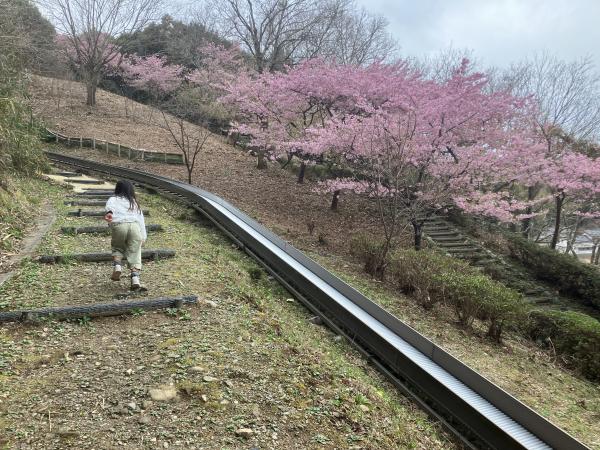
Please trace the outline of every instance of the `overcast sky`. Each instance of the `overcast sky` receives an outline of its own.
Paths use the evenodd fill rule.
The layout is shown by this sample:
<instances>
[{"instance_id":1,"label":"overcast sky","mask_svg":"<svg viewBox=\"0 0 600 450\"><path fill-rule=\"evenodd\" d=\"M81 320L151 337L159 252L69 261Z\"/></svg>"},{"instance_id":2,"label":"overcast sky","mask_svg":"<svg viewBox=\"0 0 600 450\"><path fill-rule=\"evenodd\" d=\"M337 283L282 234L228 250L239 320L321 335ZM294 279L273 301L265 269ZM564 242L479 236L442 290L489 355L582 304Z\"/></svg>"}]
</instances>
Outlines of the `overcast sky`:
<instances>
[{"instance_id":1,"label":"overcast sky","mask_svg":"<svg viewBox=\"0 0 600 450\"><path fill-rule=\"evenodd\" d=\"M385 16L390 21L390 30L401 45L401 53L406 56L422 56L450 46L458 49L467 48L473 51L476 58L484 65L504 65L537 52L547 50L564 59L573 59L590 55L594 61L600 71L600 0L356 0L369 11Z\"/></svg>"}]
</instances>

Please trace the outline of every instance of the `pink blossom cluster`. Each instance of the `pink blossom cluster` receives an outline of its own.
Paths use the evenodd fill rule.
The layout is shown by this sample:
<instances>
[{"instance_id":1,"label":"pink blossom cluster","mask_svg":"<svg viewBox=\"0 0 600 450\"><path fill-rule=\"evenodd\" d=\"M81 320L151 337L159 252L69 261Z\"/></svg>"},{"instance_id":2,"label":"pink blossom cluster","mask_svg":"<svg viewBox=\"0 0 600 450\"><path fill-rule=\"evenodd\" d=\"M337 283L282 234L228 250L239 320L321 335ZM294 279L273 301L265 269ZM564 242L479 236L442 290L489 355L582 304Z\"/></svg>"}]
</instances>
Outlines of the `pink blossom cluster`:
<instances>
[{"instance_id":1,"label":"pink blossom cluster","mask_svg":"<svg viewBox=\"0 0 600 450\"><path fill-rule=\"evenodd\" d=\"M163 56L159 55L152 55L144 57L139 57L135 55L131 55L123 58L121 65L123 76L127 83L133 87L140 88L144 88L159 94L168 94L174 91L182 84L183 80L184 67L179 65L169 64Z\"/></svg>"},{"instance_id":2,"label":"pink blossom cluster","mask_svg":"<svg viewBox=\"0 0 600 450\"><path fill-rule=\"evenodd\" d=\"M567 151L558 158L549 154L546 146L538 134L533 119L537 107L529 97L519 98L505 92L490 92L485 74L471 72L468 59L458 62L452 76L442 83L426 79L404 62L392 64L377 63L364 67L338 64L314 58L282 72L257 74L245 72L221 85L226 93L220 100L238 109L240 120L232 126L237 131L250 135L253 143L274 155L293 154L305 159L332 158L342 161L361 175L358 180L329 180L316 187L319 192L348 191L380 197L403 196L409 209L417 205L426 210L443 210L454 206L473 213L491 216L503 221L521 220L532 215L527 210L534 202L520 200L515 186L528 187L541 183L548 186L551 192L586 197L597 196L600 183L600 163L586 156Z\"/></svg>"}]
</instances>

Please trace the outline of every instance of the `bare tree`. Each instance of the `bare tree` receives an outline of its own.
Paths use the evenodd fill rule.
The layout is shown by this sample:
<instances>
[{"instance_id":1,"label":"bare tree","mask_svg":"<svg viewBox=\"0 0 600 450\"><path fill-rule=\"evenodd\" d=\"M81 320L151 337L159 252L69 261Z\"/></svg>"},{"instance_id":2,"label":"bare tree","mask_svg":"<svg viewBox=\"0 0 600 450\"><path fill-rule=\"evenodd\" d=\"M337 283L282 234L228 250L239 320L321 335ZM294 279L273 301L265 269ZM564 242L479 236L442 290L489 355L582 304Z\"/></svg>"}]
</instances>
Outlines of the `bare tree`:
<instances>
[{"instance_id":1,"label":"bare tree","mask_svg":"<svg viewBox=\"0 0 600 450\"><path fill-rule=\"evenodd\" d=\"M495 69L491 84L495 90L508 90L519 96L533 96L538 106L536 121L538 129L546 144L549 158L557 157L564 151L600 137L600 77L590 57L569 61L565 61L547 53L542 53L513 65L504 71ZM563 203L560 197L556 197L555 204L554 231L550 244L554 249L560 233ZM522 224L522 233L527 237L534 235L536 223L534 219L525 219ZM542 185L528 187L527 200L535 200L543 189ZM536 225L544 227L550 226L545 220ZM533 212L530 207L527 213Z\"/></svg>"},{"instance_id":2,"label":"bare tree","mask_svg":"<svg viewBox=\"0 0 600 450\"><path fill-rule=\"evenodd\" d=\"M499 87L510 89L514 93L522 96L533 95L539 106L538 124L548 140L552 139L551 132L558 129L566 135L576 139L583 140L596 138L600 136L600 74L598 73L591 57L570 61L565 61L547 53L543 53L513 65L507 70L500 74L498 82Z\"/></svg>"},{"instance_id":3,"label":"bare tree","mask_svg":"<svg viewBox=\"0 0 600 450\"><path fill-rule=\"evenodd\" d=\"M286 64L292 64L304 59L317 56L330 57L344 63L362 64L389 57L397 46L387 31L387 22L384 18L371 15L364 10L359 10L352 0L208 0L215 17L218 31L229 38L240 41L252 57L259 72L279 70Z\"/></svg>"},{"instance_id":4,"label":"bare tree","mask_svg":"<svg viewBox=\"0 0 600 450\"><path fill-rule=\"evenodd\" d=\"M343 64L351 64L362 65L384 60L390 60L396 53L398 48L397 43L387 30L388 22L386 18L382 16L373 15L363 8L357 9L353 2L334 2L330 6L328 15L321 13L321 19L318 23L321 32L314 33L305 40L298 53L301 58L307 58L315 56L321 56L333 59Z\"/></svg>"},{"instance_id":5,"label":"bare tree","mask_svg":"<svg viewBox=\"0 0 600 450\"><path fill-rule=\"evenodd\" d=\"M96 90L104 71L109 64L115 61L119 54L118 48L113 40L121 34L135 32L157 16L161 8L162 0L40 0L47 12L51 16L59 31L65 35L69 49L69 55L86 85L87 93L87 105L94 106L96 102Z\"/></svg>"},{"instance_id":6,"label":"bare tree","mask_svg":"<svg viewBox=\"0 0 600 450\"><path fill-rule=\"evenodd\" d=\"M472 50L465 48L457 48L450 46L440 50L431 55L420 58L410 58L411 66L419 72L426 78L440 82L444 82L448 80L453 76L457 66L464 59L468 59L472 68L478 67L478 63Z\"/></svg>"},{"instance_id":7,"label":"bare tree","mask_svg":"<svg viewBox=\"0 0 600 450\"><path fill-rule=\"evenodd\" d=\"M161 108L162 120L160 126L169 132L173 143L179 148L182 153L187 172L188 183L192 184L192 175L198 158L201 154L206 144L211 133L208 128L190 123L186 120L194 111L193 107L194 103L189 101L178 102L175 100L164 106L171 111L173 115L165 113Z\"/></svg>"}]
</instances>

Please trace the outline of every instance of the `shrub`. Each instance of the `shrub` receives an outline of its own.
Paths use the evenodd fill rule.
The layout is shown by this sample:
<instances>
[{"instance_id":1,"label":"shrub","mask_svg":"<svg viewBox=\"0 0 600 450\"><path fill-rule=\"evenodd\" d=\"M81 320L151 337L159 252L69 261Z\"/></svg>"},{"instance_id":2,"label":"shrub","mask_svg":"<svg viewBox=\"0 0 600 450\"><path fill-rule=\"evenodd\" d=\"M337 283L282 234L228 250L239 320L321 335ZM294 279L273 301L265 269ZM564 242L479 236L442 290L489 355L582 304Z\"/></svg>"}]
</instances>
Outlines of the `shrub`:
<instances>
[{"instance_id":1,"label":"shrub","mask_svg":"<svg viewBox=\"0 0 600 450\"><path fill-rule=\"evenodd\" d=\"M7 77L5 72L0 66L0 186L7 175L15 172L27 175L32 175L45 167L47 163L41 147L40 134L40 128L32 118L30 109L27 105L24 96L24 87L21 80L16 74L14 78Z\"/></svg>"},{"instance_id":2,"label":"shrub","mask_svg":"<svg viewBox=\"0 0 600 450\"><path fill-rule=\"evenodd\" d=\"M351 254L356 257L364 263L364 270L370 275L381 279L384 277L385 271L389 263L389 252L385 252L385 243L376 240L365 234L358 234L352 238L350 245Z\"/></svg>"},{"instance_id":3,"label":"shrub","mask_svg":"<svg viewBox=\"0 0 600 450\"><path fill-rule=\"evenodd\" d=\"M515 324L526 310L526 306L520 294L474 269L465 262L448 257L434 251L408 249L395 252L390 259L388 271L394 284L403 292L412 293L419 303L428 309L441 301L453 307L461 324L469 327L476 318L488 323L488 335L498 342L507 323Z\"/></svg>"},{"instance_id":4,"label":"shrub","mask_svg":"<svg viewBox=\"0 0 600 450\"><path fill-rule=\"evenodd\" d=\"M403 249L394 252L385 262L389 278L399 290L414 295L418 302L427 309L442 301L454 309L461 323L468 326L478 319L486 323L488 336L499 343L507 326L513 327L521 333L547 346L552 342L557 354L561 355L568 365L579 370L583 375L592 380L600 380L600 322L582 313L532 310L518 292L491 278L463 262L430 250ZM372 270L380 268L378 257L381 246L365 236L359 236L352 240L352 252L365 262L365 269Z\"/></svg>"},{"instance_id":5,"label":"shrub","mask_svg":"<svg viewBox=\"0 0 600 450\"><path fill-rule=\"evenodd\" d=\"M482 284L484 287L480 301L481 307L479 311L478 318L489 322L487 335L500 343L503 330L507 324L517 327L522 327L522 318L526 316L526 313L529 308L520 293L503 285L503 284L486 277Z\"/></svg>"},{"instance_id":6,"label":"shrub","mask_svg":"<svg viewBox=\"0 0 600 450\"><path fill-rule=\"evenodd\" d=\"M571 256L558 253L550 248L544 247L516 236L512 236L508 239L510 255L520 261L532 271L537 278L553 283L562 294L570 295L582 300L585 304L600 308L600 272L596 267L583 263Z\"/></svg>"},{"instance_id":7,"label":"shrub","mask_svg":"<svg viewBox=\"0 0 600 450\"><path fill-rule=\"evenodd\" d=\"M507 323L515 324L527 308L520 293L511 289L481 273L470 273L462 271L453 271L434 276L443 287L444 301L453 307L460 323L466 326L470 326L476 318L488 323L488 337L500 342L503 331Z\"/></svg>"},{"instance_id":8,"label":"shrub","mask_svg":"<svg viewBox=\"0 0 600 450\"><path fill-rule=\"evenodd\" d=\"M475 271L465 262L453 259L434 251L426 250L403 249L394 253L390 259L388 271L394 284L403 292L413 295L420 304L427 309L431 308L437 303L443 299L444 285L440 278L442 274L456 272L470 273Z\"/></svg>"},{"instance_id":9,"label":"shrub","mask_svg":"<svg viewBox=\"0 0 600 450\"><path fill-rule=\"evenodd\" d=\"M586 314L570 311L545 311L537 310L530 313L529 328L529 337L547 346L553 346L557 354L560 354L567 365L580 371L583 375L592 380L600 380L600 322Z\"/></svg>"}]
</instances>

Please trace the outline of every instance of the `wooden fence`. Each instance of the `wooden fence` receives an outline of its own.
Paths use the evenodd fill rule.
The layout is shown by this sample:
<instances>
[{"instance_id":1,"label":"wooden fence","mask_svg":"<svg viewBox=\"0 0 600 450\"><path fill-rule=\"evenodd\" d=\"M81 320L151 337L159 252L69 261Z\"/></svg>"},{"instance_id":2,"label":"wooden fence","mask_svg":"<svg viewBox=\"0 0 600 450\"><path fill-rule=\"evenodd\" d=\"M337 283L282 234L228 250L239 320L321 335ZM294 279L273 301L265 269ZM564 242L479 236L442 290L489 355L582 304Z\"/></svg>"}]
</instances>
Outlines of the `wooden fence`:
<instances>
[{"instance_id":1,"label":"wooden fence","mask_svg":"<svg viewBox=\"0 0 600 450\"><path fill-rule=\"evenodd\" d=\"M49 141L60 143L67 146L74 147L88 147L124 158L141 161L160 162L170 164L184 164L183 154L179 153L157 152L141 149L137 149L125 146L119 143L113 143L106 140L102 140L94 138L78 137L70 137L47 129L45 139Z\"/></svg>"}]
</instances>

